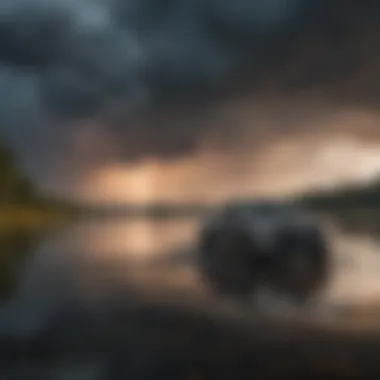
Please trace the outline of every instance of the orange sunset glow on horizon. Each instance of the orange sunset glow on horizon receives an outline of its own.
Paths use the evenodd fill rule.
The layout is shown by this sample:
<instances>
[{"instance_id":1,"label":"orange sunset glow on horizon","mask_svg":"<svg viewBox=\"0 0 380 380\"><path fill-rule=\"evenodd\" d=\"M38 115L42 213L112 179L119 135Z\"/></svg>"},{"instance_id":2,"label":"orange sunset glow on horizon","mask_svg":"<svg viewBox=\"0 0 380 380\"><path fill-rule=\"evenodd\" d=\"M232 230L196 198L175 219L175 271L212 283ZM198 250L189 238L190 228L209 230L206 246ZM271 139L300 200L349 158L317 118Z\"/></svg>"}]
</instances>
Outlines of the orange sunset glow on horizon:
<instances>
[{"instance_id":1,"label":"orange sunset glow on horizon","mask_svg":"<svg viewBox=\"0 0 380 380\"><path fill-rule=\"evenodd\" d=\"M380 142L369 144L349 135L337 134L331 136L304 136L280 139L269 147L258 154L246 152L214 152L200 151L195 154L169 162L154 160L147 160L135 165L114 164L105 166L91 173L81 187L84 200L89 202L112 203L127 203L144 204L161 201L170 202L219 202L235 196L250 197L290 195L307 190L373 180L380 172Z\"/></svg>"}]
</instances>

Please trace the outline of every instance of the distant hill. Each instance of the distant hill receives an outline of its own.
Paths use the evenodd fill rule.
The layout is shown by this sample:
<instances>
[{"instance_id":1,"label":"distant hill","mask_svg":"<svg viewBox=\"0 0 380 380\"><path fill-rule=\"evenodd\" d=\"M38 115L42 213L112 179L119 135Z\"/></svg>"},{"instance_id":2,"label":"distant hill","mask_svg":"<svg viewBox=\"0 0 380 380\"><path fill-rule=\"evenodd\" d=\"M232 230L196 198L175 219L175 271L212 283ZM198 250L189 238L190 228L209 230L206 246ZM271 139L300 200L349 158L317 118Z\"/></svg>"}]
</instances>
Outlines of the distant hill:
<instances>
[{"instance_id":1,"label":"distant hill","mask_svg":"<svg viewBox=\"0 0 380 380\"><path fill-rule=\"evenodd\" d=\"M369 233L380 237L380 179L369 184L350 186L306 194L297 198L297 202L306 207L315 211L323 213L327 215L337 222L343 228L347 231L361 233Z\"/></svg>"},{"instance_id":2,"label":"distant hill","mask_svg":"<svg viewBox=\"0 0 380 380\"><path fill-rule=\"evenodd\" d=\"M297 198L297 201L301 203L314 208L334 210L345 209L358 209L375 208L380 207L380 178L368 184L362 185L353 185L327 190L307 193Z\"/></svg>"}]
</instances>

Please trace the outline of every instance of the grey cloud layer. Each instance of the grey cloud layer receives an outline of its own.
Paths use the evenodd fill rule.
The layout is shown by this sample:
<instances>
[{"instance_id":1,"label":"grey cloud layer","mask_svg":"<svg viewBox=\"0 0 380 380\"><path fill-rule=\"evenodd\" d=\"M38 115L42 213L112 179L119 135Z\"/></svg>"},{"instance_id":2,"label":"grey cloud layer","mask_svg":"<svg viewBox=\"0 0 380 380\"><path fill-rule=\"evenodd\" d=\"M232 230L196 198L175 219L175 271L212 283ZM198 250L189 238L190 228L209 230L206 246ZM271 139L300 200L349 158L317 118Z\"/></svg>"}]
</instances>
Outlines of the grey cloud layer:
<instances>
[{"instance_id":1,"label":"grey cloud layer","mask_svg":"<svg viewBox=\"0 0 380 380\"><path fill-rule=\"evenodd\" d=\"M176 99L182 96L205 94L215 84L242 64L251 64L257 78L271 65L279 63L281 54L292 52L295 39L300 39L318 23L331 21L343 12L340 0L327 1L303 0L38 0L3 0L0 4L0 91L3 100L0 106L0 124L13 143L31 160L39 163L46 162L46 158L69 153L71 121L83 118L102 118L105 129L123 145L126 158L149 154L174 154L192 147L202 135L208 123L167 123L163 117L157 122L136 122L125 115L138 106ZM351 9L355 1L345 1ZM333 29L327 27L327 33L334 33Z\"/></svg>"}]
</instances>

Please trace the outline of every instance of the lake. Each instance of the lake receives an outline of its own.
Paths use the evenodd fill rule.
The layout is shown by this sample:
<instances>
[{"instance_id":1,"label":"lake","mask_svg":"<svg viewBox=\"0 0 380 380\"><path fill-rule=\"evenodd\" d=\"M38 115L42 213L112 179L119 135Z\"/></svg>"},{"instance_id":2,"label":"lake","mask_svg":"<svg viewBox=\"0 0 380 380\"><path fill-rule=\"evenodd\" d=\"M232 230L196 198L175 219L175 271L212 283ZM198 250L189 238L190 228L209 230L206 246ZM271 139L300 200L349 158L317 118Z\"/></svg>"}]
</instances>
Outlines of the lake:
<instances>
[{"instance_id":1,"label":"lake","mask_svg":"<svg viewBox=\"0 0 380 380\"><path fill-rule=\"evenodd\" d=\"M170 218L110 218L83 220L62 228L52 229L43 233L0 238L0 246L4 252L0 268L3 272L1 286L4 301L16 298L22 287L30 290L34 288L34 283L46 282L38 291L44 292L44 286L52 288L59 280L75 282L81 288L86 281L97 284L98 288L104 286L106 282L116 278L120 281L142 278L146 280L148 275L172 286L182 286L187 280L187 285L195 286L197 279L191 264L191 247L194 243L199 222L197 216ZM334 275L328 293L330 298L360 301L380 294L380 238L372 232L367 232L361 231L340 232L333 238L334 254Z\"/></svg>"},{"instance_id":2,"label":"lake","mask_svg":"<svg viewBox=\"0 0 380 380\"><path fill-rule=\"evenodd\" d=\"M86 309L102 302L125 286L137 285L152 289L177 289L180 294L193 294L204 295L204 290L192 264L191 247L194 243L199 220L195 217L150 219L146 218L124 219L119 217L78 221L62 228L52 229L39 234L0 237L0 244L3 252L1 266L1 285L3 300L0 316L0 336L32 337L47 326L59 322L61 314L80 305ZM321 301L322 309L333 310L336 306L353 305L359 310L360 305L380 305L380 239L371 232L366 233L362 228L360 232L337 232L332 241L334 274ZM25 365L0 373L3 379L99 379L91 371L99 371L99 361L88 369L86 359L80 369L64 360L63 365L56 368L54 377L44 364L36 367L36 375L31 375L31 366ZM143 350L141 355L146 355L145 351L152 343L152 339L144 329L149 328L149 318L144 314L148 321L140 331L141 337L134 344L130 343L134 350L141 346ZM364 317L360 314L353 316L356 327L373 321L373 317ZM96 318L100 320L106 319L106 309L101 309ZM75 316L75 329L80 328L81 319ZM165 324L156 328L164 333L167 329ZM118 302L129 298L127 292ZM9 373L16 373L15 377L7 377ZM104 378L115 380L117 376ZM55 355L61 356L63 352L59 351ZM141 327L140 322L132 322Z\"/></svg>"},{"instance_id":3,"label":"lake","mask_svg":"<svg viewBox=\"0 0 380 380\"><path fill-rule=\"evenodd\" d=\"M193 244L198 222L196 217L187 218L155 219L143 218L105 218L101 219L97 218L75 222L62 228L52 228L37 234L29 233L0 236L0 248L2 252L0 267L1 272L0 280L3 315L10 314L9 318L0 319L0 328L8 329L8 324L21 324L25 328L41 317L40 313L44 313L60 304L64 304L66 298L76 297L82 292L84 298L94 297L117 282L118 284L131 281L141 283L154 281L170 287L180 286L193 287L195 282L194 273L189 264L189 247Z\"/></svg>"}]
</instances>

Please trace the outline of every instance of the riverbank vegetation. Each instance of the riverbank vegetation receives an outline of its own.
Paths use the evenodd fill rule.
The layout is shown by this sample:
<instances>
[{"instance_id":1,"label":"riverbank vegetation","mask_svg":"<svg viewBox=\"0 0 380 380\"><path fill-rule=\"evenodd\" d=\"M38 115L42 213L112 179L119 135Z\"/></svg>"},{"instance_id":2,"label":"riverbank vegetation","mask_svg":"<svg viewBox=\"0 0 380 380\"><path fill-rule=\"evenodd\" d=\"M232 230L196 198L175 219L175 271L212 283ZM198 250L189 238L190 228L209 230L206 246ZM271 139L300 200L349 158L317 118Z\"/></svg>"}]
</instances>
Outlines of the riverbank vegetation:
<instances>
[{"instance_id":1,"label":"riverbank vegetation","mask_svg":"<svg viewBox=\"0 0 380 380\"><path fill-rule=\"evenodd\" d=\"M50 224L64 220L74 211L74 207L67 203L52 199L42 194L32 181L21 169L17 162L15 157L4 141L0 139L0 234L7 233L18 230L41 228Z\"/></svg>"}]
</instances>

